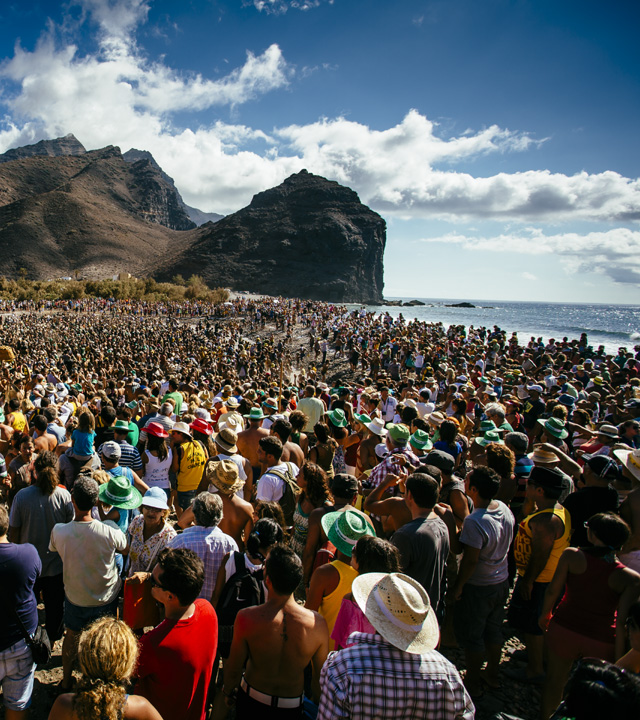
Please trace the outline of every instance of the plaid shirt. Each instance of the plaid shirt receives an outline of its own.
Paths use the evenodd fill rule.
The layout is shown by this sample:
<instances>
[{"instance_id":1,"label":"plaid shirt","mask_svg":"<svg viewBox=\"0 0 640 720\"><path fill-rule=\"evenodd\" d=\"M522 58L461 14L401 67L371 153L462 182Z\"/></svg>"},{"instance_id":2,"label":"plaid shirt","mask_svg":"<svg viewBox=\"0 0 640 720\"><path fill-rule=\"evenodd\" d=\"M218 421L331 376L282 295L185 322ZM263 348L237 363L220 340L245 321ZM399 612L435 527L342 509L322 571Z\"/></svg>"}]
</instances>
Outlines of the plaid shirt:
<instances>
[{"instance_id":1,"label":"plaid shirt","mask_svg":"<svg viewBox=\"0 0 640 720\"><path fill-rule=\"evenodd\" d=\"M415 467L420 464L420 460L411 449L409 445L404 448L395 448L393 452L379 463L371 472L370 476L364 484L367 487L374 489L382 483L388 473L396 475L400 473L401 467L399 463L393 457L393 455L405 455L409 464Z\"/></svg>"},{"instance_id":2,"label":"plaid shirt","mask_svg":"<svg viewBox=\"0 0 640 720\"><path fill-rule=\"evenodd\" d=\"M240 550L233 538L221 531L218 527L214 528L198 526L193 526L186 529L169 542L168 547L175 548L187 548L192 550L204 561L205 577L203 587L199 597L210 601L214 590L218 571L227 552Z\"/></svg>"},{"instance_id":3,"label":"plaid shirt","mask_svg":"<svg viewBox=\"0 0 640 720\"><path fill-rule=\"evenodd\" d=\"M321 695L317 720L339 720L344 717L353 720L474 720L475 708L455 667L439 653L434 650L419 654L410 654L395 647L376 634L354 633L350 636L351 646L330 654L321 672Z\"/></svg>"}]
</instances>

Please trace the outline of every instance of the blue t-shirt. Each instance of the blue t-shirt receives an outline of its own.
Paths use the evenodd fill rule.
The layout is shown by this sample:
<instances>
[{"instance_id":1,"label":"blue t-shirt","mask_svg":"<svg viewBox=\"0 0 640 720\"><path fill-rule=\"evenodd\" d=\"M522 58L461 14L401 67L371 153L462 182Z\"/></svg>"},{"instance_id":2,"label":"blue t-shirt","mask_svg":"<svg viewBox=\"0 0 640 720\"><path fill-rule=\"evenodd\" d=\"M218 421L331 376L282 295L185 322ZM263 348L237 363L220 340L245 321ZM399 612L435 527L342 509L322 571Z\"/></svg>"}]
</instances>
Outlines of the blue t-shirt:
<instances>
[{"instance_id":1,"label":"blue t-shirt","mask_svg":"<svg viewBox=\"0 0 640 720\"><path fill-rule=\"evenodd\" d=\"M12 610L16 609L19 617L29 634L34 634L38 623L37 602L33 590L35 582L41 571L41 560L35 547L29 543L20 544L8 543L0 543L0 593L2 597L0 604L3 621L0 625L0 652L24 638Z\"/></svg>"},{"instance_id":2,"label":"blue t-shirt","mask_svg":"<svg viewBox=\"0 0 640 720\"><path fill-rule=\"evenodd\" d=\"M77 429L72 432L72 438L73 448L76 455L83 455L88 456L93 455L95 442L96 433L92 431L93 432L88 433Z\"/></svg>"},{"instance_id":3,"label":"blue t-shirt","mask_svg":"<svg viewBox=\"0 0 640 720\"><path fill-rule=\"evenodd\" d=\"M55 423L49 423L47 427L47 432L54 435L57 439L59 444L65 442L66 436L65 429L59 425Z\"/></svg>"}]
</instances>

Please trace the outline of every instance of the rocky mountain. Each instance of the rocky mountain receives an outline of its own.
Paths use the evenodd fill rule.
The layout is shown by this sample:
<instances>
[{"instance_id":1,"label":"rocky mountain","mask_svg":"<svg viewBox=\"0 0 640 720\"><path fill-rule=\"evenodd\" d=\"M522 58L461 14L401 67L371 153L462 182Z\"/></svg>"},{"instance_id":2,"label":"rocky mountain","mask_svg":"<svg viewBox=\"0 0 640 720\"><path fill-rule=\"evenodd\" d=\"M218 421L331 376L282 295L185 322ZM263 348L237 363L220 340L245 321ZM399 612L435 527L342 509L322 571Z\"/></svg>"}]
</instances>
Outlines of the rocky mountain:
<instances>
[{"instance_id":1,"label":"rocky mountain","mask_svg":"<svg viewBox=\"0 0 640 720\"><path fill-rule=\"evenodd\" d=\"M147 161L160 175L167 184L174 188L178 203L182 208L189 219L193 223L191 227L203 225L208 222L216 222L225 216L215 213L208 213L189 206L185 203L175 185L174 180L164 172L149 152L135 149L131 149L123 154L125 161L135 164L142 161ZM177 227L173 229L191 229L187 227Z\"/></svg>"},{"instance_id":2,"label":"rocky mountain","mask_svg":"<svg viewBox=\"0 0 640 720\"><path fill-rule=\"evenodd\" d=\"M13 160L36 156L46 156L53 157L73 155L81 155L87 152L84 146L77 140L73 134L69 134L64 137L51 140L43 140L35 144L11 149L0 155L0 163L8 162Z\"/></svg>"},{"instance_id":3,"label":"rocky mountain","mask_svg":"<svg viewBox=\"0 0 640 720\"><path fill-rule=\"evenodd\" d=\"M384 219L361 203L355 191L304 170L288 178L281 185L256 195L247 207L216 222L196 228L174 184L149 155L139 151L125 159L116 146L87 152L72 135L55 141L48 141L12 151L13 157L0 156L0 258L3 275L16 277L24 267L29 277L43 279L77 274L85 278L106 278L123 271L139 277L169 279L179 273L186 277L198 273L212 286L340 302L379 302L382 298L386 228Z\"/></svg>"},{"instance_id":4,"label":"rocky mountain","mask_svg":"<svg viewBox=\"0 0 640 720\"><path fill-rule=\"evenodd\" d=\"M303 170L287 178L281 185L255 195L249 206L202 230L203 234L178 257L173 258L160 274L167 277L178 272L185 276L197 273L210 283L226 285L237 289L248 288L255 292L343 302L375 303L382 299L383 281L383 257L386 239L386 224L382 217L361 203L358 196L353 190Z\"/></svg>"}]
</instances>

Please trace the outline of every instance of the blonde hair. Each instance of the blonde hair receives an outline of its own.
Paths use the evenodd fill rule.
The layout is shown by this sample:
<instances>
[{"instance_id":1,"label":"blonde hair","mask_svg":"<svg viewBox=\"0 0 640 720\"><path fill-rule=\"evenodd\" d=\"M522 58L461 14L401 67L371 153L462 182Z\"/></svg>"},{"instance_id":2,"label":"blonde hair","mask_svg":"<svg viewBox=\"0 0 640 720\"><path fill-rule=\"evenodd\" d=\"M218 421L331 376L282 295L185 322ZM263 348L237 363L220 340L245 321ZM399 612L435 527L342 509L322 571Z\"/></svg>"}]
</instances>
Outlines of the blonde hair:
<instances>
[{"instance_id":1,"label":"blonde hair","mask_svg":"<svg viewBox=\"0 0 640 720\"><path fill-rule=\"evenodd\" d=\"M138 653L138 645L134 634L125 623L112 617L103 617L93 622L81 635L78 648L79 665L82 676L73 700L73 709L79 720L92 720L97 717L103 720L118 720L122 715L126 699L125 685L129 682L135 669Z\"/></svg>"},{"instance_id":2,"label":"blonde hair","mask_svg":"<svg viewBox=\"0 0 640 720\"><path fill-rule=\"evenodd\" d=\"M91 475L92 479L96 481L100 485L108 483L112 476L104 470L100 469L97 469L92 471Z\"/></svg>"}]
</instances>

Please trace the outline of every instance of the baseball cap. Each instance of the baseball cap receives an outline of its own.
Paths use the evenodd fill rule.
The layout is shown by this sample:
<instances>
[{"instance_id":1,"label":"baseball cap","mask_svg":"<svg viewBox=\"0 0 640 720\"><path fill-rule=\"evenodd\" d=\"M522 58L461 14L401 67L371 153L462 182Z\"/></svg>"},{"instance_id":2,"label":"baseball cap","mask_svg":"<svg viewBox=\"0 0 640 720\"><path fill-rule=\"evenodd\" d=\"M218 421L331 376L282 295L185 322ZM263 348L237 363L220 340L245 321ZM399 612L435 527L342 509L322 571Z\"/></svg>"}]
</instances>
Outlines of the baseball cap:
<instances>
[{"instance_id":1,"label":"baseball cap","mask_svg":"<svg viewBox=\"0 0 640 720\"><path fill-rule=\"evenodd\" d=\"M106 460L118 460L121 456L121 449L119 444L114 441L106 441L102 446L102 454Z\"/></svg>"}]
</instances>

